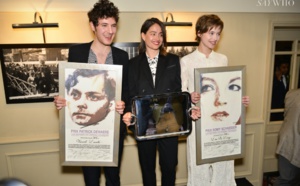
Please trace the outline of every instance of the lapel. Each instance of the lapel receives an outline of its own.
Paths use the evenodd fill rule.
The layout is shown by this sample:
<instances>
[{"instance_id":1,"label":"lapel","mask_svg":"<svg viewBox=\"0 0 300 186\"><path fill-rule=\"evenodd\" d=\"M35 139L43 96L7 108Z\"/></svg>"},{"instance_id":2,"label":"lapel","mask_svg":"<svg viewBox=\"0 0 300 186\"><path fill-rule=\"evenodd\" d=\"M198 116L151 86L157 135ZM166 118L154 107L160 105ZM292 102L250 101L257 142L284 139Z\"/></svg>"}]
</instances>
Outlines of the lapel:
<instances>
[{"instance_id":1,"label":"lapel","mask_svg":"<svg viewBox=\"0 0 300 186\"><path fill-rule=\"evenodd\" d=\"M152 88L154 88L153 80L151 72L147 58L145 52L141 57L141 68L142 66L141 70L142 69L141 73L144 74L146 79L149 83Z\"/></svg>"},{"instance_id":2,"label":"lapel","mask_svg":"<svg viewBox=\"0 0 300 186\"><path fill-rule=\"evenodd\" d=\"M88 63L89 51L90 53L92 42L94 41L87 43L82 45L82 47L80 51L80 53L75 54L79 56L75 57L81 60L79 61L82 61ZM82 59L80 59L81 57Z\"/></svg>"},{"instance_id":3,"label":"lapel","mask_svg":"<svg viewBox=\"0 0 300 186\"><path fill-rule=\"evenodd\" d=\"M112 56L113 60L113 64L119 64L118 62L117 55L118 57L117 53L115 56L116 51L117 52L113 46L111 46Z\"/></svg>"},{"instance_id":4,"label":"lapel","mask_svg":"<svg viewBox=\"0 0 300 186\"><path fill-rule=\"evenodd\" d=\"M166 60L166 56L162 55L159 55L159 57L157 67L155 81L155 88L156 90L159 86L161 82L161 81L158 80L162 79L167 65Z\"/></svg>"}]
</instances>

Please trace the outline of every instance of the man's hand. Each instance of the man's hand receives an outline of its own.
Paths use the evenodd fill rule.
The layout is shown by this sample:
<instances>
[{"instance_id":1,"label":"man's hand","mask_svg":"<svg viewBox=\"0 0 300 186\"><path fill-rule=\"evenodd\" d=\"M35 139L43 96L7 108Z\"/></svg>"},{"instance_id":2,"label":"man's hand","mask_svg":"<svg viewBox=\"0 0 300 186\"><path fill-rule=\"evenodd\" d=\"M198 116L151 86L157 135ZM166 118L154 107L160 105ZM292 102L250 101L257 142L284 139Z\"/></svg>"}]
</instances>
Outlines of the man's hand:
<instances>
[{"instance_id":1,"label":"man's hand","mask_svg":"<svg viewBox=\"0 0 300 186\"><path fill-rule=\"evenodd\" d=\"M54 104L58 110L59 110L66 106L66 99L63 98L58 96L55 96L54 99Z\"/></svg>"}]
</instances>

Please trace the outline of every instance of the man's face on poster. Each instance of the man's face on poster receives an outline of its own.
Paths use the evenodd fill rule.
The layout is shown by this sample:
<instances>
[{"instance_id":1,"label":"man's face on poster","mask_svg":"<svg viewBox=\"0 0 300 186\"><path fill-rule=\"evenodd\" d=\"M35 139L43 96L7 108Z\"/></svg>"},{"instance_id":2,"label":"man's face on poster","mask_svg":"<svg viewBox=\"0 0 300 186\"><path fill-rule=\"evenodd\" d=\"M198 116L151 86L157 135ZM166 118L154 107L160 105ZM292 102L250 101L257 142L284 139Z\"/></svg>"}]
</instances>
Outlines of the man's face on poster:
<instances>
[{"instance_id":1,"label":"man's face on poster","mask_svg":"<svg viewBox=\"0 0 300 186\"><path fill-rule=\"evenodd\" d=\"M78 82L75 86L71 87L69 91L68 96L67 106L71 117L74 122L80 125L84 125L89 126L87 125L95 124L100 121L104 119L109 111L110 102L107 95L105 91L105 74L100 74L95 76L89 77L78 76L77 78Z\"/></svg>"},{"instance_id":2,"label":"man's face on poster","mask_svg":"<svg viewBox=\"0 0 300 186\"><path fill-rule=\"evenodd\" d=\"M225 125L234 125L239 124L239 120L241 116L241 100L242 82L241 75L237 72L224 72L222 73L209 73L202 75L201 80L201 108L203 115L207 118L208 124L216 124L221 123Z\"/></svg>"}]
</instances>

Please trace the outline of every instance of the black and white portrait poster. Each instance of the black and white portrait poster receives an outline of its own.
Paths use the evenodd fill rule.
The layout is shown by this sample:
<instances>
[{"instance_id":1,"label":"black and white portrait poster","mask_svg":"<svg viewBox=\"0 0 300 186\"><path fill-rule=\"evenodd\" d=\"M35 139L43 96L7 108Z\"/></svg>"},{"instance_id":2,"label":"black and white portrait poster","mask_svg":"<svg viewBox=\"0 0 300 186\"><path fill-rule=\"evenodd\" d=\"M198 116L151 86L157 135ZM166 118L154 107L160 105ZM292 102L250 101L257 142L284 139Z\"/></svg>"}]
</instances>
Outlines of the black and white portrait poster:
<instances>
[{"instance_id":1,"label":"black and white portrait poster","mask_svg":"<svg viewBox=\"0 0 300 186\"><path fill-rule=\"evenodd\" d=\"M217 68L208 68L196 69L195 72L196 86L197 92L200 92L201 98L198 104L201 109L201 119L197 121L196 125L197 163L200 164L204 163L238 158L243 154L244 132L245 125L244 118L244 108L242 102L243 93L245 89L244 76L244 67L219 67Z\"/></svg>"},{"instance_id":2,"label":"black and white portrait poster","mask_svg":"<svg viewBox=\"0 0 300 186\"><path fill-rule=\"evenodd\" d=\"M103 166L117 166L118 162L118 150L120 115L115 112L115 104L116 100L121 100L121 95L122 66L116 65L83 64L79 63L69 63L60 64L60 81L63 91L62 95L66 100L66 106L62 115L62 133L64 141L62 145L64 149L64 161L66 165Z\"/></svg>"}]
</instances>

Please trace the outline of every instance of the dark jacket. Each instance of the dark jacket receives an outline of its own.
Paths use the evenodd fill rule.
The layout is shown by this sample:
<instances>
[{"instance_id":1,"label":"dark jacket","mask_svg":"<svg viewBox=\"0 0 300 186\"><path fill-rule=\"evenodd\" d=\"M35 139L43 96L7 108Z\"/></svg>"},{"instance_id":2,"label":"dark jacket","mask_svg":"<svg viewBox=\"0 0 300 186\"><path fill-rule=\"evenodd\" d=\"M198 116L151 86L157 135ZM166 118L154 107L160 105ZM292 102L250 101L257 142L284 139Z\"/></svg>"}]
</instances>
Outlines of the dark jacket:
<instances>
[{"instance_id":1,"label":"dark jacket","mask_svg":"<svg viewBox=\"0 0 300 186\"><path fill-rule=\"evenodd\" d=\"M123 66L122 83L122 93L121 97L122 101L124 101L127 106L128 104L128 63L129 59L128 57L128 53L120 49L111 46L112 50L113 64L117 65L121 65ZM87 63L90 49L92 42L88 43L86 43L72 46L69 50L69 54L68 61L70 62ZM121 118L120 125L120 132L126 132L126 125L122 122Z\"/></svg>"},{"instance_id":2,"label":"dark jacket","mask_svg":"<svg viewBox=\"0 0 300 186\"><path fill-rule=\"evenodd\" d=\"M156 74L155 85L154 87L153 80L150 68L147 59L146 55L147 54L143 53L131 59L129 63L129 96L131 100L135 96L140 96L154 94L159 94L175 92L181 92L181 82L179 57L176 55L168 53L166 56L162 55L159 55ZM129 107L125 107L127 111L131 111L130 105Z\"/></svg>"}]
</instances>

